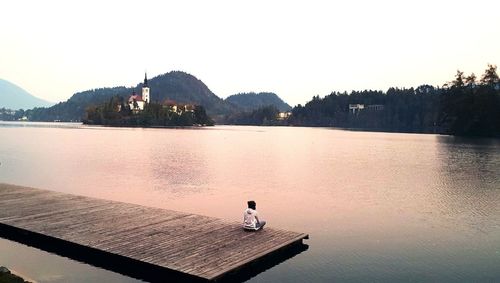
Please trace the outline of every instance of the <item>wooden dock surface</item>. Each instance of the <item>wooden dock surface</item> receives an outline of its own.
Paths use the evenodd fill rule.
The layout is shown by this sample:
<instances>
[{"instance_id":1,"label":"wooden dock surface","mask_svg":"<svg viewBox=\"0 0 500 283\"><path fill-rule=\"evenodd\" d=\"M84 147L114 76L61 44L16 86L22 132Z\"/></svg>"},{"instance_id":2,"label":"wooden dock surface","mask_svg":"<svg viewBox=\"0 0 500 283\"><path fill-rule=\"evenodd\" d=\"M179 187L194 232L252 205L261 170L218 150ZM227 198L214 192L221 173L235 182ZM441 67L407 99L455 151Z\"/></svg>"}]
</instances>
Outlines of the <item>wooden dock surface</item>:
<instances>
[{"instance_id":1,"label":"wooden dock surface","mask_svg":"<svg viewBox=\"0 0 500 283\"><path fill-rule=\"evenodd\" d=\"M258 232L244 232L239 223L232 223L216 218L113 201L92 198L6 184L0 184L0 224L35 233L80 246L86 247L175 271L209 281L217 280L225 275L278 250L299 243L308 236L304 234L268 227Z\"/></svg>"}]
</instances>

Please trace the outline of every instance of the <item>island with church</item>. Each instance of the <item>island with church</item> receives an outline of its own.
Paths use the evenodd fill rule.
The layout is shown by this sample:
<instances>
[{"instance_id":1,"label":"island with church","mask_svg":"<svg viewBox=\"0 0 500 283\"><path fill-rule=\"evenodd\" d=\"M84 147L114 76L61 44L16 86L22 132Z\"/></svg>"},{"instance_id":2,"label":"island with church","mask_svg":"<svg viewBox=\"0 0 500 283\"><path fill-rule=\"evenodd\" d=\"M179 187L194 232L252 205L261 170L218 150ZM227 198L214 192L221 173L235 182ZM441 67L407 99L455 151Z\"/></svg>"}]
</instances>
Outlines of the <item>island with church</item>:
<instances>
[{"instance_id":1,"label":"island with church","mask_svg":"<svg viewBox=\"0 0 500 283\"><path fill-rule=\"evenodd\" d=\"M158 127L213 126L214 122L207 114L203 105L185 104L181 104L169 99L159 102L152 102L150 88L148 84L147 73L145 73L144 82L142 86L142 92L139 96L134 90L130 96L126 99L120 96L113 96L107 102L100 105L87 107L86 112L86 117L82 120L84 124L91 125L118 126L133 127Z\"/></svg>"}]
</instances>

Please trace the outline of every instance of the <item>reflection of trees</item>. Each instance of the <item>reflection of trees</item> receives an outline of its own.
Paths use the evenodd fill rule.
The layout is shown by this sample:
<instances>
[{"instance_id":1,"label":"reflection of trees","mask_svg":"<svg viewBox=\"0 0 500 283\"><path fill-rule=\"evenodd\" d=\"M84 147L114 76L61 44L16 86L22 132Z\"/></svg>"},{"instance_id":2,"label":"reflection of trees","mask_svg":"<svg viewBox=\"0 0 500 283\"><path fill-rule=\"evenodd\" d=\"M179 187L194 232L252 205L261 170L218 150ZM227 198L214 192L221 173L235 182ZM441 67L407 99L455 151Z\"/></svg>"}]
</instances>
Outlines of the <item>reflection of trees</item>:
<instances>
[{"instance_id":1,"label":"reflection of trees","mask_svg":"<svg viewBox=\"0 0 500 283\"><path fill-rule=\"evenodd\" d=\"M494 223L499 223L500 217L498 206L500 199L500 174L498 170L500 166L500 141L493 139L477 139L444 136L438 137L439 147L440 176L444 179L437 188L440 194L438 198L441 208L456 221L464 222L475 229L486 231L494 227Z\"/></svg>"}]
</instances>

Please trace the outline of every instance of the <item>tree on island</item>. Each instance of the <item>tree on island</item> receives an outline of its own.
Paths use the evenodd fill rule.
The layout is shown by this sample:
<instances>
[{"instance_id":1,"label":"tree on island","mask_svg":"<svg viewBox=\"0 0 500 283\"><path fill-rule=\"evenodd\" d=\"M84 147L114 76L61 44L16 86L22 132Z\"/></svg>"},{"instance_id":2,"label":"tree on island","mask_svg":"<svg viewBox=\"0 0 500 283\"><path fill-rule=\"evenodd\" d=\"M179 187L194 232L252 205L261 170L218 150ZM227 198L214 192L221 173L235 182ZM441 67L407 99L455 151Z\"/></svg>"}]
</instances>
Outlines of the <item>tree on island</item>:
<instances>
[{"instance_id":1,"label":"tree on island","mask_svg":"<svg viewBox=\"0 0 500 283\"><path fill-rule=\"evenodd\" d=\"M203 106L198 105L191 109L186 106L181 110L175 111L170 107L157 103L146 103L142 111L135 108L133 103L132 110L129 105L125 103L123 97L114 96L108 102L98 106L91 106L86 109L86 117L83 121L84 124L119 126L190 126L196 125L203 126L214 126L214 121L207 115Z\"/></svg>"}]
</instances>

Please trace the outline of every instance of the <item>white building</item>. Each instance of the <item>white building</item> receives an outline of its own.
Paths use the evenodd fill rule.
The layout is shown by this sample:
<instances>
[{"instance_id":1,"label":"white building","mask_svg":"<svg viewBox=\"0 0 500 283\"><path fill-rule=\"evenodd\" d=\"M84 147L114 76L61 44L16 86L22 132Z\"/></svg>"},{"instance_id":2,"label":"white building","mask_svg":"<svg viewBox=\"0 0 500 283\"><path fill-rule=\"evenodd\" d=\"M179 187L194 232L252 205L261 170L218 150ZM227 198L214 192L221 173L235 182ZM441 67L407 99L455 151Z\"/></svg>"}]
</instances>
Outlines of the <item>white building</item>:
<instances>
[{"instance_id":1,"label":"white building","mask_svg":"<svg viewBox=\"0 0 500 283\"><path fill-rule=\"evenodd\" d=\"M353 115L354 114L358 111L359 113L359 111L364 109L365 108L364 104L349 104L349 111L352 111Z\"/></svg>"},{"instance_id":2,"label":"white building","mask_svg":"<svg viewBox=\"0 0 500 283\"><path fill-rule=\"evenodd\" d=\"M279 112L277 115L277 120L284 120L289 118L290 117L292 113L290 112Z\"/></svg>"},{"instance_id":3,"label":"white building","mask_svg":"<svg viewBox=\"0 0 500 283\"><path fill-rule=\"evenodd\" d=\"M145 72L144 84L143 82L142 90L142 94L140 95L136 94L135 92L129 97L128 102L129 105L131 110L136 112L144 110L144 107L146 103L150 103L150 89L148 85L147 75Z\"/></svg>"}]
</instances>

